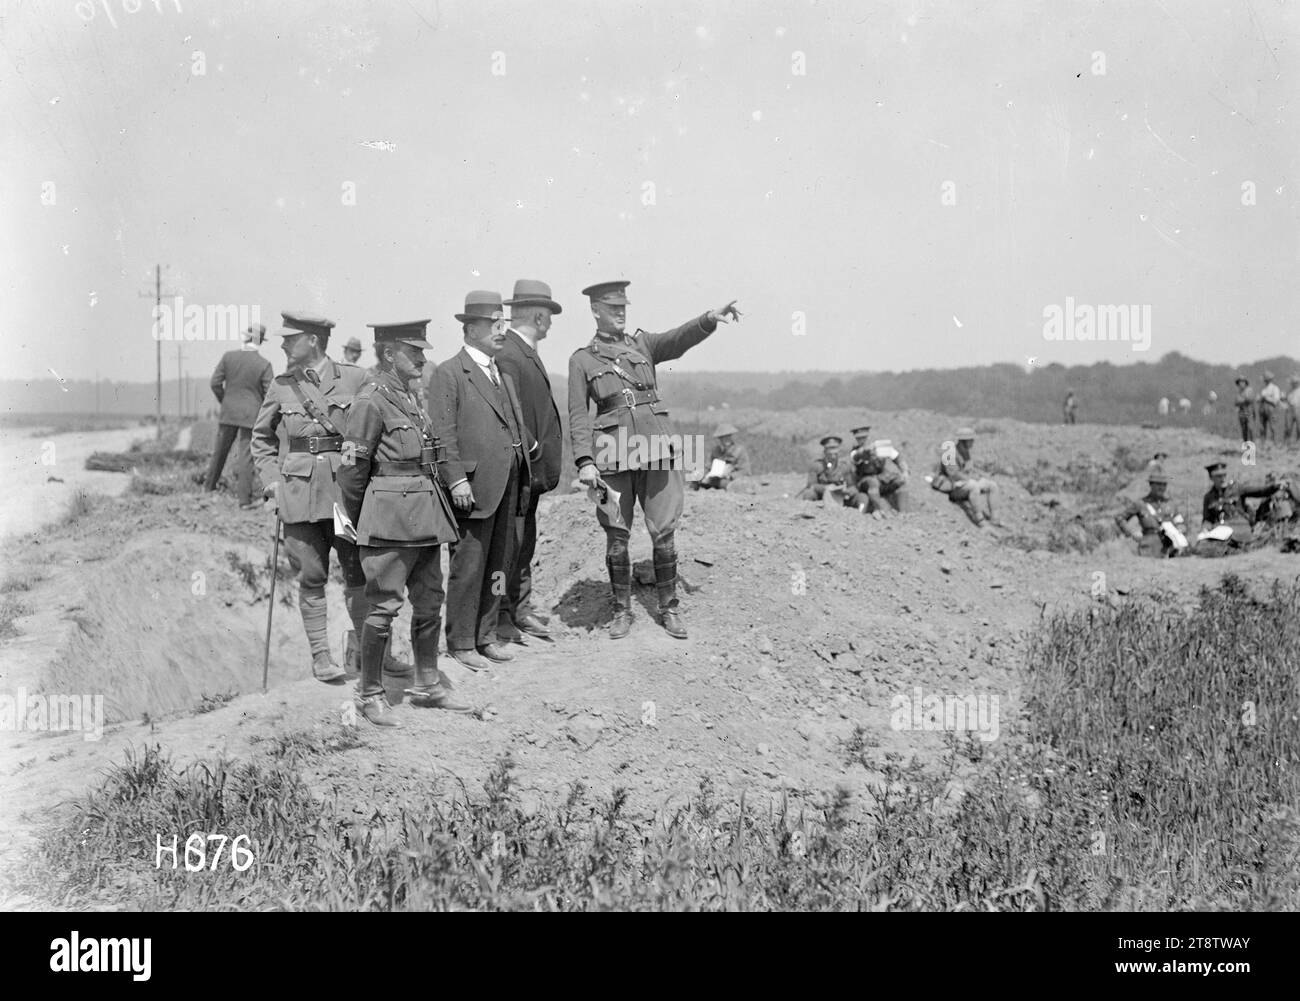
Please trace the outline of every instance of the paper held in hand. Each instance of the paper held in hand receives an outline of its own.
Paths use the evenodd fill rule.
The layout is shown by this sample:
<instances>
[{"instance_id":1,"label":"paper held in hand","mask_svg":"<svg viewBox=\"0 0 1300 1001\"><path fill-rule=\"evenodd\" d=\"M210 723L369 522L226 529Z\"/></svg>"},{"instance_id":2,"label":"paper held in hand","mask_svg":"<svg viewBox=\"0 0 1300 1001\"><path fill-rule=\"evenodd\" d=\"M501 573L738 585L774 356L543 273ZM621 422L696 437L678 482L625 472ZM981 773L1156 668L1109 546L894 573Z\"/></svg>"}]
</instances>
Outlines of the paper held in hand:
<instances>
[{"instance_id":1,"label":"paper held in hand","mask_svg":"<svg viewBox=\"0 0 1300 1001\"><path fill-rule=\"evenodd\" d=\"M337 502L334 502L333 510L334 534L356 544L358 538L356 529L350 519Z\"/></svg>"},{"instance_id":2,"label":"paper held in hand","mask_svg":"<svg viewBox=\"0 0 1300 1001\"><path fill-rule=\"evenodd\" d=\"M731 472L731 466L724 459L714 458L706 477L716 478L720 479L729 476Z\"/></svg>"}]
</instances>

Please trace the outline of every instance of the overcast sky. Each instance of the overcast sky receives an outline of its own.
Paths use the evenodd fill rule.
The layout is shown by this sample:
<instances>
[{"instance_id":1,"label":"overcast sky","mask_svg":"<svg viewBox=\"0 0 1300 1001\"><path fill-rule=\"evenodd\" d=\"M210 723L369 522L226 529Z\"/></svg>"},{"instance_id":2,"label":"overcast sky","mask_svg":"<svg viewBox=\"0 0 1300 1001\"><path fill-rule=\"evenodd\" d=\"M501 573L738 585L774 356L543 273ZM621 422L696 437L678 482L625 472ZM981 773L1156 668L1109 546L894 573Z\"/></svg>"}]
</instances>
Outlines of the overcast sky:
<instances>
[{"instance_id":1,"label":"overcast sky","mask_svg":"<svg viewBox=\"0 0 1300 1001\"><path fill-rule=\"evenodd\" d=\"M1300 351L1296 334L1300 243L1296 179L1297 5L1276 0L1049 2L542 3L433 0L218 2L214 0L45 0L6 4L0 27L0 275L0 375L152 379L151 292L154 262L188 303L258 306L272 328L281 309L312 308L337 320L336 343L375 322L430 317L435 361L460 347L454 315L470 288L509 289L518 276L548 280L564 308L543 351L556 372L594 330L581 288L600 279L630 278L629 325L660 331L735 297L746 315L677 363L686 369L904 369L1012 361L1153 361L1171 349L1219 363ZM1044 308L1074 303L1151 306L1151 345L1044 340ZM186 371L206 376L228 343L185 344ZM164 373L175 374L175 345L165 345Z\"/></svg>"}]
</instances>

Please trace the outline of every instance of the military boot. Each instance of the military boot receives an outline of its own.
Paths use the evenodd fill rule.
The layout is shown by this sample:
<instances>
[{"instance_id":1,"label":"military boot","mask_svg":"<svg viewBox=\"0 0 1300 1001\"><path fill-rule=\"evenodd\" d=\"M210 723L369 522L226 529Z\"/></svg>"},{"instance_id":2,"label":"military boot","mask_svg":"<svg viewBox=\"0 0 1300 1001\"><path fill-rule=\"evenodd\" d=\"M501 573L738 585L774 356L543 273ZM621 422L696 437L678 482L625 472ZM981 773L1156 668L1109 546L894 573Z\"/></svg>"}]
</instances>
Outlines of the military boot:
<instances>
[{"instance_id":1,"label":"military boot","mask_svg":"<svg viewBox=\"0 0 1300 1001\"><path fill-rule=\"evenodd\" d=\"M375 726L395 728L400 726L400 721L396 718L384 692L382 681L383 658L389 638L387 633L367 624L363 629L360 646L361 676L358 686L358 705L363 716Z\"/></svg>"},{"instance_id":2,"label":"military boot","mask_svg":"<svg viewBox=\"0 0 1300 1001\"><path fill-rule=\"evenodd\" d=\"M633 619L632 606L632 567L625 541L621 546L613 551L607 551L606 561L610 579L613 602L613 617L609 626L609 636L613 639L625 638L629 633Z\"/></svg>"},{"instance_id":3,"label":"military boot","mask_svg":"<svg viewBox=\"0 0 1300 1001\"><path fill-rule=\"evenodd\" d=\"M364 595L365 585L354 587L345 587L344 592L344 601L352 626L352 632L345 638L344 649L344 670L350 677L360 674L360 641L368 608Z\"/></svg>"},{"instance_id":4,"label":"military boot","mask_svg":"<svg viewBox=\"0 0 1300 1001\"><path fill-rule=\"evenodd\" d=\"M687 638L687 632L681 617L676 591L677 577L677 564L675 558L671 561L656 560L654 565L655 577L661 623L666 632L674 638L683 639Z\"/></svg>"},{"instance_id":5,"label":"military boot","mask_svg":"<svg viewBox=\"0 0 1300 1001\"><path fill-rule=\"evenodd\" d=\"M312 675L319 681L330 684L342 684L345 678L345 671L334 663L330 654L327 630L326 600L323 587L319 591L300 588L299 605L312 656Z\"/></svg>"},{"instance_id":6,"label":"military boot","mask_svg":"<svg viewBox=\"0 0 1300 1001\"><path fill-rule=\"evenodd\" d=\"M414 661L413 684L404 690L414 706L422 708L435 708L457 713L471 712L471 707L456 700L451 693L451 682L438 667L438 638L440 619L432 619L417 623L413 621L411 635Z\"/></svg>"}]
</instances>

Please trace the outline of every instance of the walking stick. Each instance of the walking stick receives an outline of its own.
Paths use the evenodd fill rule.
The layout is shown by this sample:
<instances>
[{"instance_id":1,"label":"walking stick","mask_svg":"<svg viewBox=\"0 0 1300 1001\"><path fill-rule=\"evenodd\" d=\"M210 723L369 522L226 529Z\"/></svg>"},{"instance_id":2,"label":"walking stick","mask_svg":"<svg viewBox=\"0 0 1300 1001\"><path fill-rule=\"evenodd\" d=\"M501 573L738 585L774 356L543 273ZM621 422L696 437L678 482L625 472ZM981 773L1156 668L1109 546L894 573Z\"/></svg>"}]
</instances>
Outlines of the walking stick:
<instances>
[{"instance_id":1,"label":"walking stick","mask_svg":"<svg viewBox=\"0 0 1300 1001\"><path fill-rule=\"evenodd\" d=\"M262 692L266 695L268 685L269 657L271 634L271 630L274 606L276 580L278 576L278 556L281 534L281 522L277 504L277 509L274 530L274 539L271 569L270 597L268 606L267 625L264 653L264 660L262 680Z\"/></svg>"}]
</instances>

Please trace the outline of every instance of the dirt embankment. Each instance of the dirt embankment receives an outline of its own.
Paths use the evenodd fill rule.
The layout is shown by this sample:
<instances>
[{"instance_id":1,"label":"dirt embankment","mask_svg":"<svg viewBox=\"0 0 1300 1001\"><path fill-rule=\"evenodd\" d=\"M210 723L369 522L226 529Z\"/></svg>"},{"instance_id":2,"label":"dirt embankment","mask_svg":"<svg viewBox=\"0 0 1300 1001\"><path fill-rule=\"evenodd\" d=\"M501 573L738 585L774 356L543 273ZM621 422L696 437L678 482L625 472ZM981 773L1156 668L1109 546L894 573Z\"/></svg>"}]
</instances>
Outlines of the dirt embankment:
<instances>
[{"instance_id":1,"label":"dirt embankment","mask_svg":"<svg viewBox=\"0 0 1300 1001\"><path fill-rule=\"evenodd\" d=\"M815 798L840 784L864 799L877 773L847 761L843 745L860 727L868 763L887 753L938 755L946 735L891 728L891 701L921 693L999 698L999 740L1015 734L1025 633L1051 607L1091 601L1100 572L1109 593L1159 586L1186 600L1227 570L1262 581L1295 574L1294 559L1271 550L1223 561L1144 561L1119 543L1083 556L1022 551L973 529L947 500L917 484L913 514L882 522L789 499L803 479L794 474L761 478L756 494L690 493L678 536L689 641L673 641L652 621L653 587L637 587L637 620L629 639L610 641L602 536L582 495L549 496L543 500L536 586L541 604L552 611L555 643L532 642L488 676L471 675L448 660L443 664L478 717L452 717L402 706L399 732L359 731L366 746L313 760L311 782L362 812L394 808L411 791L454 774L473 784L503 752L514 756L526 797L539 802L578 780L601 790L625 785L636 807L651 810L711 775L723 795L787 794ZM76 525L22 540L10 549L15 564L39 578L25 597L34 614L18 620L19 637L1 642L2 690L103 692L112 718L98 742L76 734L0 733L0 776L5 804L0 850L11 861L54 805L80 790L131 744L159 741L181 761L221 752L244 758L275 734L348 725L349 690L314 683L295 604L276 604L269 696L259 694L268 583L269 522L223 497L177 494L116 500ZM980 437L995 461L1055 454L1079 429L1038 429L1008 424ZM1031 518L1043 505L1009 480L1005 484L1006 519ZM336 643L345 621L337 585L330 588L331 635ZM1201 444L1187 441L1172 462L1190 471L1200 460ZM205 696L244 692L214 711L194 715ZM634 560L649 560L649 542L639 522L632 541ZM396 654L405 659L409 645L399 624ZM920 427L894 440L922 440ZM1129 448L1150 447L1136 431Z\"/></svg>"}]
</instances>

